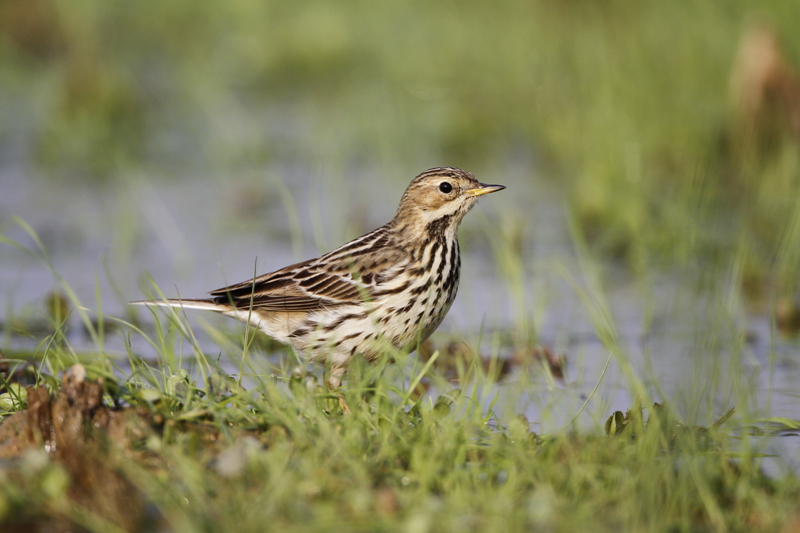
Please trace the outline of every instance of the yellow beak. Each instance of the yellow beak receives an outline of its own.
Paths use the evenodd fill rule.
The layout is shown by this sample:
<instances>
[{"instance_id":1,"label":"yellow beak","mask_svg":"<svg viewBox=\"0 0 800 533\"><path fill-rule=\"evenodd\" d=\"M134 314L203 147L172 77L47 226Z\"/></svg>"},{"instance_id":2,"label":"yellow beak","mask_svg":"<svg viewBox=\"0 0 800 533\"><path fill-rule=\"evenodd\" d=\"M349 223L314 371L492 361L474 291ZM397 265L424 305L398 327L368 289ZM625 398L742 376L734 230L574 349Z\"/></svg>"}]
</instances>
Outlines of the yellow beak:
<instances>
[{"instance_id":1,"label":"yellow beak","mask_svg":"<svg viewBox=\"0 0 800 533\"><path fill-rule=\"evenodd\" d=\"M464 194L471 196L480 196L486 194L496 192L504 189L507 187L500 185L494 185L480 184L480 187L475 188L464 191Z\"/></svg>"}]
</instances>

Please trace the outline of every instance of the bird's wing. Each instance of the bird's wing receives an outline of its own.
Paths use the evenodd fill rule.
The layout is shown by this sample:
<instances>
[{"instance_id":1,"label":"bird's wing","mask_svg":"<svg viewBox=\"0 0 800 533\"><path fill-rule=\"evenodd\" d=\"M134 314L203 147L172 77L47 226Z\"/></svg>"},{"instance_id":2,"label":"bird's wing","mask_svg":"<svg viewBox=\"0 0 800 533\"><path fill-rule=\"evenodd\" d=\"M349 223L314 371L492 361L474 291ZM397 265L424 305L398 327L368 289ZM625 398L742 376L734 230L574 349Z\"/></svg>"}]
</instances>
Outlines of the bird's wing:
<instances>
[{"instance_id":1,"label":"bird's wing","mask_svg":"<svg viewBox=\"0 0 800 533\"><path fill-rule=\"evenodd\" d=\"M378 242L381 246L349 248L350 243L322 257L295 264L245 282L216 290L210 293L216 302L246 309L252 304L254 308L266 311L310 311L370 301L375 293L388 281L404 270L407 254L402 250L385 246L383 242ZM364 239L373 234L368 234L352 242Z\"/></svg>"}]
</instances>

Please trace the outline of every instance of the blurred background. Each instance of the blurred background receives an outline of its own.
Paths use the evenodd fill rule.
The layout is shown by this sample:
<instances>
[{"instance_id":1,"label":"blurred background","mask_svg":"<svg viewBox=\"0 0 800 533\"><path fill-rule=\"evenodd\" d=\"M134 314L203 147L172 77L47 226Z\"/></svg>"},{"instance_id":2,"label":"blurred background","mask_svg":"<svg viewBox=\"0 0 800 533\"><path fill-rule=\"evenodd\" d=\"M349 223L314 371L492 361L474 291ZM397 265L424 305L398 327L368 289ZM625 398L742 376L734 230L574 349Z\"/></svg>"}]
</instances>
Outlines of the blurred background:
<instances>
[{"instance_id":1,"label":"blurred background","mask_svg":"<svg viewBox=\"0 0 800 533\"><path fill-rule=\"evenodd\" d=\"M61 275L82 299L109 313L131 316L124 303L153 291L149 276L169 296L191 297L330 249L389 220L408 181L429 166L465 167L484 182L508 185L508 191L486 198L465 220L461 235L465 266L461 292L443 330L504 329L522 346L544 341L574 355L597 330L570 281L583 275L574 247L576 238L598 265L619 327L643 353L643 339L662 325L668 351L692 367L698 350L732 352L707 339L745 322L742 348L763 364L775 354L774 328L790 334L800 328L797 296L800 255L800 32L800 4L794 0L694 2L551 0L487 2L357 1L193 1L0 0L0 234L34 251L39 247L15 216L39 235L57 276L37 254L0 244L0 312L6 322L40 312ZM782 364L792 366L797 344L788 343Z\"/></svg>"}]
</instances>

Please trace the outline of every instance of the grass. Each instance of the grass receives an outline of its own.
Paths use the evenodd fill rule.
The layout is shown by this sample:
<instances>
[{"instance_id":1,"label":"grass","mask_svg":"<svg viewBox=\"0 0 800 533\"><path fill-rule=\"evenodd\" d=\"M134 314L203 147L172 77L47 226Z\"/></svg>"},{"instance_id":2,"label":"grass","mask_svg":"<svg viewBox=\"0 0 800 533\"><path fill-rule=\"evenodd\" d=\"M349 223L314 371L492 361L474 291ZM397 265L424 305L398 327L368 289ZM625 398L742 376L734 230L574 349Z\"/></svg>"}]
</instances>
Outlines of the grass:
<instances>
[{"instance_id":1,"label":"grass","mask_svg":"<svg viewBox=\"0 0 800 533\"><path fill-rule=\"evenodd\" d=\"M336 409L338 402L319 386L311 387L301 378L263 378L247 392L230 379L205 377L207 385L197 384L180 371L142 367L113 392L105 391L105 403L121 401L147 423L129 423L123 438L113 440L87 423L82 444L58 442L64 449L50 458L34 447L24 452L7 472L1 493L8 527L76 523L90 531L107 530L109 520L128 530L209 531L234 528L253 532L266 527L295 531L350 530L516 530L538 528L569 531L589 527L601 531L622 528L646 531L749 530L773 531L795 511L798 484L794 476L771 480L760 472L758 450L720 430L700 431L650 411L646 428L634 408L629 428L616 436L582 435L567 431L536 436L525 419L501 420L473 394L444 394L403 402L408 395L383 368L362 365L352 371L345 394L353 413L346 416ZM98 454L108 472L92 472L82 465L86 453ZM115 491L115 482L127 488Z\"/></svg>"},{"instance_id":2,"label":"grass","mask_svg":"<svg viewBox=\"0 0 800 533\"><path fill-rule=\"evenodd\" d=\"M583 277L577 285L600 338L636 401L627 413L609 413L590 424L577 408L563 421L553 414L558 395L542 378L543 366L532 361L517 365L498 390L496 365L503 343L496 343L487 368L476 357L451 360L455 376L438 365L439 358L455 357L443 350L420 360L395 353L372 365L356 359L341 392L352 413L342 413L337 396L320 385L319 375L294 370L296 356L287 352L276 366L244 326L233 338L206 325L219 347L216 356L201 348L189 322L179 313L152 313L154 328L146 330L81 306L72 296L51 308L51 330L28 360L6 360L4 421L0 426L0 455L6 459L0 491L0 521L8 531L55 528L89 531L261 531L268 529L295 531L494 531L498 530L775 531L796 523L800 480L791 469L770 477L763 472L765 438L751 436L758 427L763 435L790 431L797 422L776 419L761 421L745 399L751 384L739 384L736 411L714 410L706 427L687 421L674 404L652 404L659 389L645 383L628 361L602 290L601 275L584 244L580 246ZM70 345L63 305L81 318L95 345L94 353L80 354ZM111 335L122 335L129 347L142 339L152 346L158 360L146 361L130 350L125 364L104 347ZM529 420L519 413L531 402L543 402L542 420ZM597 403L604 384L600 373L585 404ZM24 397L15 383L34 385ZM62 279L64 294L74 294Z\"/></svg>"}]
</instances>

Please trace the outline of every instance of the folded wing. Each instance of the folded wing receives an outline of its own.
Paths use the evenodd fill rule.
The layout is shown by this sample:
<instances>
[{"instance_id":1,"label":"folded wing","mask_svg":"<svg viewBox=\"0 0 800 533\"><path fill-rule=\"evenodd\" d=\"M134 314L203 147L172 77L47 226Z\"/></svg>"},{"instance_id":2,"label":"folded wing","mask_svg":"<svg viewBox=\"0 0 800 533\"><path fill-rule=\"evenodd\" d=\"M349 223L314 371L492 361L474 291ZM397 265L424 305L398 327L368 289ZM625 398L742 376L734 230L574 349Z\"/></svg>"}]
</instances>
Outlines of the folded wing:
<instances>
[{"instance_id":1,"label":"folded wing","mask_svg":"<svg viewBox=\"0 0 800 533\"><path fill-rule=\"evenodd\" d=\"M333 255L336 251L319 258L298 263L248 281L219 289L210 293L214 303L248 309L252 303L253 308L270 312L302 312L326 309L344 305L352 305L371 300L374 293L384 284L405 268L405 261L398 261L406 254L399 249L386 250L384 246L368 250L359 250L358 255ZM388 252L393 260L383 260Z\"/></svg>"}]
</instances>

